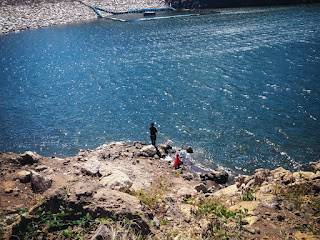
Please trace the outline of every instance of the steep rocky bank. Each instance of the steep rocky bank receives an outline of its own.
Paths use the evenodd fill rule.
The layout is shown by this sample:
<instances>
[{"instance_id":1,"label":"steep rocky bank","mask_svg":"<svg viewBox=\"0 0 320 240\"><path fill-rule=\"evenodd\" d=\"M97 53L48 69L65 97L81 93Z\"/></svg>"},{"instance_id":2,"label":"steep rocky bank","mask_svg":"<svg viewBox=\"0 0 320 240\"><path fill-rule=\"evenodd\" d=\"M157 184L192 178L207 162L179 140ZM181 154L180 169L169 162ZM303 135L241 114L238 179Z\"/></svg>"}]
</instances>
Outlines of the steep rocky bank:
<instances>
[{"instance_id":1,"label":"steep rocky bank","mask_svg":"<svg viewBox=\"0 0 320 240\"><path fill-rule=\"evenodd\" d=\"M53 157L48 159L30 151L22 154L6 153L0 154L0 207L1 239L23 239L30 237L38 239L131 239L214 239L319 239L320 229L320 162L311 164L311 172L293 172L280 168L271 171L266 169L257 169L253 176L238 176L234 185L227 185L229 174L223 170L218 169L198 175L182 169L174 170L170 162L175 151L168 145L160 144L157 148L138 142L131 145L120 141L101 146L94 150L82 150L76 156L62 159Z\"/></svg>"},{"instance_id":2,"label":"steep rocky bank","mask_svg":"<svg viewBox=\"0 0 320 240\"><path fill-rule=\"evenodd\" d=\"M0 4L0 34L19 31L22 30L38 28L55 25L71 23L96 19L98 15L88 6L98 6L109 10L120 11L131 9L150 8L165 7L166 5L165 0L158 0L154 1L148 0L137 0L139 1L127 0L119 1L113 0L109 1L105 0L58 0L3 0Z\"/></svg>"}]
</instances>

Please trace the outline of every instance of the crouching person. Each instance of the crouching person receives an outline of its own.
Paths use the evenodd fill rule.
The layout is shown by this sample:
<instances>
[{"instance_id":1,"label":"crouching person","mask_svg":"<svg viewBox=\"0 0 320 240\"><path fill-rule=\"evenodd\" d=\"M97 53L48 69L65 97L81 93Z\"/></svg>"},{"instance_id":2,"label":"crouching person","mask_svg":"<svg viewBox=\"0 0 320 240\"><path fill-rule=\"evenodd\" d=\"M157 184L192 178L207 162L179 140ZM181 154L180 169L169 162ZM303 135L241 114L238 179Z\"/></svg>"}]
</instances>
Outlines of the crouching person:
<instances>
[{"instance_id":1,"label":"crouching person","mask_svg":"<svg viewBox=\"0 0 320 240\"><path fill-rule=\"evenodd\" d=\"M174 160L174 164L173 164L175 168L176 169L180 168L180 167L183 163L181 159L180 158L179 154L176 154L176 156Z\"/></svg>"}]
</instances>

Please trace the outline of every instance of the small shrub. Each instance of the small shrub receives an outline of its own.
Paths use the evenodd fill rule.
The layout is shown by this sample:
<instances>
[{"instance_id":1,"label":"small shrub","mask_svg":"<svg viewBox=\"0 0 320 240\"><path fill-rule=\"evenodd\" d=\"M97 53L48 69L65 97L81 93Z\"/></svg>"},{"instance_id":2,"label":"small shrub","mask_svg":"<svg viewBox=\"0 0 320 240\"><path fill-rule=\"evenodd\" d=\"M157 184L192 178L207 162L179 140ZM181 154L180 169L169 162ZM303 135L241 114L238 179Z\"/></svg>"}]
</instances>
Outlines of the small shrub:
<instances>
[{"instance_id":1,"label":"small shrub","mask_svg":"<svg viewBox=\"0 0 320 240\"><path fill-rule=\"evenodd\" d=\"M216 199L211 197L211 198L200 197L195 199L189 200L190 203L196 207L195 216L199 219L204 218L210 221L206 229L203 233L203 237L210 236L217 236L219 239L224 238L240 238L243 234L241 231L242 224L242 220L246 215L248 210L244 209L245 210L237 210L233 211L228 209Z\"/></svg>"},{"instance_id":2,"label":"small shrub","mask_svg":"<svg viewBox=\"0 0 320 240\"><path fill-rule=\"evenodd\" d=\"M168 190L171 185L165 178L158 178L156 181L152 182L150 190L148 191L145 190L131 191L131 195L135 196L151 210L157 213L162 213L164 212L165 202L163 199L163 194Z\"/></svg>"},{"instance_id":3,"label":"small shrub","mask_svg":"<svg viewBox=\"0 0 320 240\"><path fill-rule=\"evenodd\" d=\"M243 201L252 201L256 200L256 193L258 190L258 188L253 188L255 189L250 189L247 191L243 193L242 198Z\"/></svg>"}]
</instances>

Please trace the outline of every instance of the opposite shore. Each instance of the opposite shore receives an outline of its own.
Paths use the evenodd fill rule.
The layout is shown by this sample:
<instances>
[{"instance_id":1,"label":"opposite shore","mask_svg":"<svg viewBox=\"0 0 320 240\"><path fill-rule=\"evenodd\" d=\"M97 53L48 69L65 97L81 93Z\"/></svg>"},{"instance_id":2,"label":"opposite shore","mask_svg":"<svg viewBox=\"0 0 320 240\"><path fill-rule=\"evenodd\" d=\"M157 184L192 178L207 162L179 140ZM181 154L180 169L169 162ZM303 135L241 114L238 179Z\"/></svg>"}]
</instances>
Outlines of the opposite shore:
<instances>
[{"instance_id":1,"label":"opposite shore","mask_svg":"<svg viewBox=\"0 0 320 240\"><path fill-rule=\"evenodd\" d=\"M237 176L231 184L228 173L222 169L216 169L200 174L188 172L185 167L174 170L171 160L176 151L166 144L160 144L156 147L139 142L129 144L122 142L115 142L98 147L93 150L81 150L76 156L65 158L47 158L29 151L22 154L10 153L0 153L0 239L7 239L113 239L320 239L320 161L310 164L310 171L291 172L280 167L274 170L257 169L253 176Z\"/></svg>"},{"instance_id":2,"label":"opposite shore","mask_svg":"<svg viewBox=\"0 0 320 240\"><path fill-rule=\"evenodd\" d=\"M12 32L17 32L22 30L33 29L55 25L59 25L84 21L89 21L97 18L97 14L88 6L98 6L109 10L118 11L122 11L130 9L153 8L165 7L167 6L164 0L148 1L141 1L143 0L133 1L129 0L119 1L111 0L113 1L85 0L31 0L27 1L23 0L3 0L0 4L0 34L4 34Z\"/></svg>"}]
</instances>

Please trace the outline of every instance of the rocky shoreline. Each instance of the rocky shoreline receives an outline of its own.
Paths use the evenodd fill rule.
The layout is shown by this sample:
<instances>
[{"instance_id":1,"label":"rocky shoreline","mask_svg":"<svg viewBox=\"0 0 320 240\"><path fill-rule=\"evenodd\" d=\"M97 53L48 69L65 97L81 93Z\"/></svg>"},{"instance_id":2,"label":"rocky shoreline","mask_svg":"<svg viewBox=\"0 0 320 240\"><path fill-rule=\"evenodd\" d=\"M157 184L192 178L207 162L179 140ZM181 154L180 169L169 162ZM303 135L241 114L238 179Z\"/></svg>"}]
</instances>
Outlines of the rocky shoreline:
<instances>
[{"instance_id":1,"label":"rocky shoreline","mask_svg":"<svg viewBox=\"0 0 320 240\"><path fill-rule=\"evenodd\" d=\"M185 167L181 169L173 169L171 158L175 151L169 145L161 144L156 147L138 142L128 144L121 142L114 142L99 147L94 150L82 150L76 156L65 158L46 158L32 152L26 152L22 154L8 153L0 153L0 239L25 239L29 237L36 239L188 239L320 239L320 162L310 164L310 172L291 172L280 167L273 170L257 169L253 176L237 176L233 185L228 184L229 174L220 168L200 174L188 172Z\"/></svg>"},{"instance_id":2,"label":"rocky shoreline","mask_svg":"<svg viewBox=\"0 0 320 240\"><path fill-rule=\"evenodd\" d=\"M112 0L112 1L101 0L103 1L95 0L42 0L3 0L0 4L0 34L10 33L11 32L18 32L22 30L40 28L55 25L59 25L97 19L97 14L88 6L98 6L109 10L120 11L131 9L165 7L166 5L165 0L147 1L138 0L140 1L127 0L119 1Z\"/></svg>"}]
</instances>

